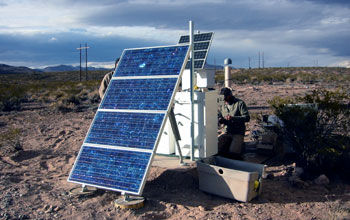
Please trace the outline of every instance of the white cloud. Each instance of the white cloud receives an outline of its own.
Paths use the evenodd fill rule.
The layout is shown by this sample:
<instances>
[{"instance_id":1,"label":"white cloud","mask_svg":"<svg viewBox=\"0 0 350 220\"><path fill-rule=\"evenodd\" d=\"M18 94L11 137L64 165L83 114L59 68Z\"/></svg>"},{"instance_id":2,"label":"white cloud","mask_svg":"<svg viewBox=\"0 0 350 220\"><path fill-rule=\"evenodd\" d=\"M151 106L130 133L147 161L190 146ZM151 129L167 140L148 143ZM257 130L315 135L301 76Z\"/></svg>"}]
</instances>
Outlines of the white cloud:
<instances>
[{"instance_id":1,"label":"white cloud","mask_svg":"<svg viewBox=\"0 0 350 220\"><path fill-rule=\"evenodd\" d=\"M114 68L115 64L115 61L111 61L107 62L88 62L88 67L91 66L97 68L105 68L110 69ZM77 65L79 65L78 63Z\"/></svg>"},{"instance_id":2,"label":"white cloud","mask_svg":"<svg viewBox=\"0 0 350 220\"><path fill-rule=\"evenodd\" d=\"M58 38L52 37L47 41L52 42L54 42L58 40L56 39Z\"/></svg>"},{"instance_id":3,"label":"white cloud","mask_svg":"<svg viewBox=\"0 0 350 220\"><path fill-rule=\"evenodd\" d=\"M266 59L270 58L271 63L283 63L291 62L297 65L306 65L316 59L327 65L348 62L350 49L348 43L344 39L349 35L350 9L337 4L321 4L310 1L278 0L191 0L103 0L99 1L87 0L64 0L58 1L36 0L29 1L19 0L7 0L5 4L0 0L1 11L0 16L1 23L0 36L16 35L25 37L34 41L40 37L40 41L63 43L75 40L86 39L97 42L114 39L122 40L127 39L151 42L159 42L159 44L176 44L180 36L188 33L188 19L194 19L195 29L200 28L202 32L209 31L215 31L211 52L215 52L215 57L223 58L227 56L244 60L248 56L256 56L258 51L265 51ZM95 48L104 47L96 44Z\"/></svg>"},{"instance_id":4,"label":"white cloud","mask_svg":"<svg viewBox=\"0 0 350 220\"><path fill-rule=\"evenodd\" d=\"M135 39L139 39L156 41L164 43L176 44L178 40L181 35L188 34L188 32L182 30L160 29L154 27L142 26L133 26L109 27L105 27L91 26L86 29L87 33L86 34L91 36L92 35L98 37L107 37L116 36Z\"/></svg>"},{"instance_id":5,"label":"white cloud","mask_svg":"<svg viewBox=\"0 0 350 220\"><path fill-rule=\"evenodd\" d=\"M350 60L346 60L338 62L337 62L331 65L331 66L336 67L341 67L350 68Z\"/></svg>"}]
</instances>

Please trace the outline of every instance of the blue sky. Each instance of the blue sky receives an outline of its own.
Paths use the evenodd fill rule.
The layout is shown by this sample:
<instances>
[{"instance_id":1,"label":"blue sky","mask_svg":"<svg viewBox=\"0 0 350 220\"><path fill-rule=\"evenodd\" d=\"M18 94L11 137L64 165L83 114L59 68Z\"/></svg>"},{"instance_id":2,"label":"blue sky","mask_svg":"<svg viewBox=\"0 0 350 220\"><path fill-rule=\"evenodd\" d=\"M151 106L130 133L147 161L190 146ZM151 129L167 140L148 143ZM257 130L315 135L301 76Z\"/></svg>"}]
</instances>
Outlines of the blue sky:
<instances>
[{"instance_id":1,"label":"blue sky","mask_svg":"<svg viewBox=\"0 0 350 220\"><path fill-rule=\"evenodd\" d=\"M121 55L123 49L151 46L172 45L177 43L180 36L188 33L189 19L194 22L195 29L204 32L215 31L214 39L209 54L208 63L222 65L225 58L230 56L234 67L248 68L248 57L251 57L251 67L258 67L258 52L264 52L265 67L294 66L350 66L350 0L190 0L55 0L0 0L0 63L17 66L42 67L63 64L79 65L79 53L76 49L80 43L89 45L88 56L89 66L111 67L115 59Z\"/></svg>"}]
</instances>

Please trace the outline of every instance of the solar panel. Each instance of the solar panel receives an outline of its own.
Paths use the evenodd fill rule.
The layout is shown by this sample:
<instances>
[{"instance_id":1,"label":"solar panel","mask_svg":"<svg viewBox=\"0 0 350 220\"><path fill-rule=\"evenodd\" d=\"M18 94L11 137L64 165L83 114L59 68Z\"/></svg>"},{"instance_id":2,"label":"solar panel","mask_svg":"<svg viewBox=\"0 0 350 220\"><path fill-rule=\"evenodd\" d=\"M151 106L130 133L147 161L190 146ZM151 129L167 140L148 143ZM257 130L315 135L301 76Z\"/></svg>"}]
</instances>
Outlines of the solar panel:
<instances>
[{"instance_id":1,"label":"solar panel","mask_svg":"<svg viewBox=\"0 0 350 220\"><path fill-rule=\"evenodd\" d=\"M149 48L141 50L126 50L123 55L123 59L119 61L117 69L114 74L113 77L126 76L145 76L166 75L170 75L179 74L182 66L182 57L186 55L188 47L187 45L185 46L170 47L158 48Z\"/></svg>"},{"instance_id":2,"label":"solar panel","mask_svg":"<svg viewBox=\"0 0 350 220\"><path fill-rule=\"evenodd\" d=\"M204 60L195 60L194 63L194 68L199 69L197 68L202 68L203 64L204 64ZM186 67L186 69L189 69L190 67L190 62L187 62Z\"/></svg>"},{"instance_id":3,"label":"solar panel","mask_svg":"<svg viewBox=\"0 0 350 220\"><path fill-rule=\"evenodd\" d=\"M213 36L213 32L208 32L210 33L206 33L194 34L194 40L193 38L194 44L194 68L197 69L201 69L204 67L209 49L212 41ZM179 44L188 43L189 43L189 35L185 35L180 37ZM188 62L186 66L186 70L190 68L190 63Z\"/></svg>"},{"instance_id":4,"label":"solar panel","mask_svg":"<svg viewBox=\"0 0 350 220\"><path fill-rule=\"evenodd\" d=\"M194 52L194 59L205 59L207 52L208 51L198 51Z\"/></svg>"},{"instance_id":5,"label":"solar panel","mask_svg":"<svg viewBox=\"0 0 350 220\"><path fill-rule=\"evenodd\" d=\"M213 33L211 31L210 33L206 33L194 34L194 42L205 41L210 41L212 37ZM189 40L189 35L184 35L186 36L181 36L179 42L179 44L185 43L189 43L190 39Z\"/></svg>"},{"instance_id":6,"label":"solar panel","mask_svg":"<svg viewBox=\"0 0 350 220\"><path fill-rule=\"evenodd\" d=\"M209 42L203 42L201 43L194 43L194 51L199 50L205 50L209 49Z\"/></svg>"},{"instance_id":7,"label":"solar panel","mask_svg":"<svg viewBox=\"0 0 350 220\"><path fill-rule=\"evenodd\" d=\"M84 143L108 145L122 147L126 147L148 149L152 150L155 144L159 130L162 124L165 114L157 113L152 113L118 112L110 112L98 111L96 115L86 139Z\"/></svg>"},{"instance_id":8,"label":"solar panel","mask_svg":"<svg viewBox=\"0 0 350 220\"><path fill-rule=\"evenodd\" d=\"M83 145L82 150L76 163L74 171L70 177L70 181L79 182L94 185L103 185L105 188L113 190L128 191L137 193L140 185L145 174L151 155L151 153L143 152L135 152L116 149L108 149Z\"/></svg>"},{"instance_id":9,"label":"solar panel","mask_svg":"<svg viewBox=\"0 0 350 220\"><path fill-rule=\"evenodd\" d=\"M116 79L111 81L111 86L108 93L106 93L106 97L100 106L101 109L127 109L150 110L167 110L171 96L175 88L177 80L177 77L173 78L145 79Z\"/></svg>"},{"instance_id":10,"label":"solar panel","mask_svg":"<svg viewBox=\"0 0 350 220\"><path fill-rule=\"evenodd\" d=\"M185 63L189 55L189 45L178 45L174 46L132 49L124 50L118 65L92 123L69 176L68 181L131 194L141 195L144 187L147 174L169 111L179 84L179 79L185 67Z\"/></svg>"}]
</instances>

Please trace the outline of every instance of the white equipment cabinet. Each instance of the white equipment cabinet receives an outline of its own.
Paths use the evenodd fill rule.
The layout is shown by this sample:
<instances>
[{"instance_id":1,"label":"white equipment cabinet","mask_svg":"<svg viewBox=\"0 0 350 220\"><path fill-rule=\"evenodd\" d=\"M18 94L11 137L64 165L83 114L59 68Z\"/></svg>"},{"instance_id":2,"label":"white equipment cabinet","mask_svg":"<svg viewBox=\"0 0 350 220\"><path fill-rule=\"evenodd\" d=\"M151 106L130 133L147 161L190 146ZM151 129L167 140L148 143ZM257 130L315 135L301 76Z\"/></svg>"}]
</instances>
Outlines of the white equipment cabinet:
<instances>
[{"instance_id":1,"label":"white equipment cabinet","mask_svg":"<svg viewBox=\"0 0 350 220\"><path fill-rule=\"evenodd\" d=\"M211 91L204 92L196 91L194 93L194 140L195 146L194 157L199 158L203 158L208 157L217 153L217 93L216 89ZM191 156L191 151L190 147L191 139L191 122L190 117L191 113L190 92L178 92L175 97L175 105L174 112L181 138L179 143L183 156ZM176 147L176 155L180 154L179 153Z\"/></svg>"},{"instance_id":2,"label":"white equipment cabinet","mask_svg":"<svg viewBox=\"0 0 350 220\"><path fill-rule=\"evenodd\" d=\"M195 84L201 89L194 92L194 149L195 147L194 156L196 158L205 158L217 154L218 139L217 136L217 117L218 101L217 103L218 94L217 90L209 90L206 88L213 86L215 81L214 79L215 75L214 70L196 70ZM177 125L181 139L179 143L181 150L183 156L188 157L191 155L191 151L190 147L191 141L191 95L189 91L182 91L176 93L175 99L174 112ZM174 154L179 155L174 135L168 118L164 128L156 153L161 154ZM189 90L189 80L184 80L189 78L189 71L185 70L182 79L182 90Z\"/></svg>"}]
</instances>

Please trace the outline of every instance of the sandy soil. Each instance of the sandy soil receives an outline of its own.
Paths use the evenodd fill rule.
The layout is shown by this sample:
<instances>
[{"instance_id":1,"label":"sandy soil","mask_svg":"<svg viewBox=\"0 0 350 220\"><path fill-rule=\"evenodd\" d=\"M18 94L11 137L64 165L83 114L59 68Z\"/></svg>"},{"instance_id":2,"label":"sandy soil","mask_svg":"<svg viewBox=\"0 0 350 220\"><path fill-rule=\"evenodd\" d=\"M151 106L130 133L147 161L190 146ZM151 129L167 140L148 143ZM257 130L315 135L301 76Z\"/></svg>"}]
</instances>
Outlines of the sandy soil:
<instances>
[{"instance_id":1,"label":"sandy soil","mask_svg":"<svg viewBox=\"0 0 350 220\"><path fill-rule=\"evenodd\" d=\"M202 192L198 189L198 178L195 164L190 167L175 169L166 169L158 167L152 167L144 191L143 196L147 199L144 207L136 210L115 209L112 202L121 195L115 192L99 190L94 195L87 197L76 197L68 195L69 190L78 185L66 182L68 176L87 131L94 116L95 108L90 108L80 112L74 112L63 114L53 113L35 103L25 105L24 111L14 112L0 112L0 131L4 131L10 128L21 128L22 135L23 150L11 153L3 151L0 160L0 219L168 219L307 219L350 219L350 185L339 180L333 180L329 185L321 186L308 182L301 187L292 186L288 180L292 163L272 160L267 163L270 179L265 179L262 195L248 203L238 202ZM267 106L266 99L271 98L276 94L281 96L302 94L319 86L315 85L310 86L292 85L235 86L237 96L244 99L253 112L257 113L269 110L260 106ZM256 122L252 121L250 127Z\"/></svg>"}]
</instances>

